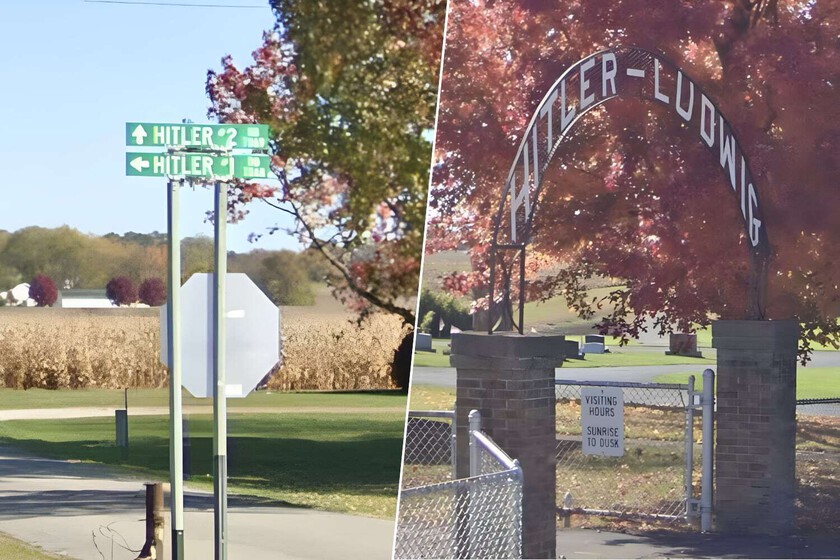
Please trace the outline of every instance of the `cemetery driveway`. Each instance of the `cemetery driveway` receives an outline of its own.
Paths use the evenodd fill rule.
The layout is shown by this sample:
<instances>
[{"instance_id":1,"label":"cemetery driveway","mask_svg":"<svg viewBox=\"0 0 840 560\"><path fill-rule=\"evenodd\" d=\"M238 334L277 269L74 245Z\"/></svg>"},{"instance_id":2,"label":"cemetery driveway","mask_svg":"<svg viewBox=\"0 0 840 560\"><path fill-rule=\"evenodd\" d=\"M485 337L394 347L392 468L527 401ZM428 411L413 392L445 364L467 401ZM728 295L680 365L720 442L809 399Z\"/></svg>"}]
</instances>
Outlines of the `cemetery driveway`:
<instances>
[{"instance_id":1,"label":"cemetery driveway","mask_svg":"<svg viewBox=\"0 0 840 560\"><path fill-rule=\"evenodd\" d=\"M557 531L557 557L569 559L626 559L657 558L722 558L731 559L754 558L836 558L840 549L840 536L792 536L784 537L762 536L735 536L714 534L664 532L652 532L639 535L584 529L562 529Z\"/></svg>"},{"instance_id":2,"label":"cemetery driveway","mask_svg":"<svg viewBox=\"0 0 840 560\"><path fill-rule=\"evenodd\" d=\"M129 560L135 559L145 537L145 480L117 473L101 465L41 458L7 447L0 447L0 530L21 540L38 545L51 552L82 560L110 559ZM340 558L386 560L391 557L394 527L393 521L317 511L303 508L279 507L274 502L229 496L229 557L252 560ZM212 494L188 491L185 495L185 532L187 558L213 558L213 525Z\"/></svg>"}]
</instances>

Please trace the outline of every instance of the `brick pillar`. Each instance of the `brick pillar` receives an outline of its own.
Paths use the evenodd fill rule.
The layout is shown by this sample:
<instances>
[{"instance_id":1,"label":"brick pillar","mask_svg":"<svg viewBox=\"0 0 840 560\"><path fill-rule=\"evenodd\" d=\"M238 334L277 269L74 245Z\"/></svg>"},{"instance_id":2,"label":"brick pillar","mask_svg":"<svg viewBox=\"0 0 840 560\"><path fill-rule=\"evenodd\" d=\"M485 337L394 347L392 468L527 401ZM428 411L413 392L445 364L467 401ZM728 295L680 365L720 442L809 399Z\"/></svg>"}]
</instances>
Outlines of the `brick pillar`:
<instances>
[{"instance_id":1,"label":"brick pillar","mask_svg":"<svg viewBox=\"0 0 840 560\"><path fill-rule=\"evenodd\" d=\"M796 357L799 333L798 323L791 321L714 321L712 325L713 347L717 348L717 398L715 466L715 500L716 530L723 533L786 534L794 530L796 405Z\"/></svg>"},{"instance_id":2,"label":"brick pillar","mask_svg":"<svg viewBox=\"0 0 840 560\"><path fill-rule=\"evenodd\" d=\"M493 334L467 332L453 334L451 363L457 370L456 420L458 477L468 476L469 466L468 414L473 408L481 412L483 430L513 458L520 460L524 477L523 502L523 558L556 558L556 552L556 446L554 370L562 364L565 344L563 336L520 335L507 332Z\"/></svg>"}]
</instances>

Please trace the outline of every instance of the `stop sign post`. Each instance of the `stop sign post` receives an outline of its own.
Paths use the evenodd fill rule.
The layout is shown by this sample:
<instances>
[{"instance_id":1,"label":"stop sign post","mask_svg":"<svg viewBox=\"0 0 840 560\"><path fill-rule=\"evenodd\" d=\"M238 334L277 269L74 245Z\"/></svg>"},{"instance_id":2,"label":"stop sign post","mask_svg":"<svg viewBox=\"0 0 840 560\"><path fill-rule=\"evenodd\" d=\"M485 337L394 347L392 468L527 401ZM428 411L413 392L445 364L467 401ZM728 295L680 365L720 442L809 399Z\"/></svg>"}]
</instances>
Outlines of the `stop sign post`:
<instances>
[{"instance_id":1,"label":"stop sign post","mask_svg":"<svg viewBox=\"0 0 840 560\"><path fill-rule=\"evenodd\" d=\"M180 271L179 192L187 176L215 180L214 228L215 246L215 273L212 277L212 294L204 300L203 310L212 305L212 321L205 321L210 326L206 332L212 348L209 360L212 365L212 391L207 391L207 373L210 369L205 361L204 391L199 386L201 381L194 378L196 392L211 393L214 399L214 539L215 560L227 560L226 517L227 501L226 492L226 394L230 392L244 397L257 383L243 380L238 390L226 382L226 356L225 282L227 274L226 228L228 185L223 181L233 176L267 178L267 164L255 151L266 151L270 131L266 125L200 125L148 123L126 123L127 145L146 146L147 126L153 133L149 145L167 147L166 154L127 154L127 175L141 175L156 162L161 163L159 172L168 177L167 218L169 270L168 281L168 305L162 314L163 338L166 342L163 361L170 366L170 477L172 485L172 560L184 560L182 417L182 360L181 341L182 333L180 295ZM214 156L226 156L227 167L238 158L232 151L244 148L252 150L239 174L230 168L220 176L215 169ZM209 165L195 166L166 165L174 159L193 161L197 159ZM272 331L277 338L275 346L279 357L279 314L275 310L276 327ZM253 363L258 365L271 358L270 353L267 358L261 354ZM220 146L214 135L225 137L226 142ZM237 362L235 378L240 374ZM236 339L232 343L238 345L243 341Z\"/></svg>"},{"instance_id":2,"label":"stop sign post","mask_svg":"<svg viewBox=\"0 0 840 560\"><path fill-rule=\"evenodd\" d=\"M280 359L280 309L243 273L228 273L225 282L226 353L225 360L226 380L224 393L227 398L241 398L247 396ZM181 288L182 330L182 384L195 398L213 397L213 325L212 320L213 274L201 273L192 275ZM166 304L161 309L161 361L168 366L168 343L166 335Z\"/></svg>"}]
</instances>

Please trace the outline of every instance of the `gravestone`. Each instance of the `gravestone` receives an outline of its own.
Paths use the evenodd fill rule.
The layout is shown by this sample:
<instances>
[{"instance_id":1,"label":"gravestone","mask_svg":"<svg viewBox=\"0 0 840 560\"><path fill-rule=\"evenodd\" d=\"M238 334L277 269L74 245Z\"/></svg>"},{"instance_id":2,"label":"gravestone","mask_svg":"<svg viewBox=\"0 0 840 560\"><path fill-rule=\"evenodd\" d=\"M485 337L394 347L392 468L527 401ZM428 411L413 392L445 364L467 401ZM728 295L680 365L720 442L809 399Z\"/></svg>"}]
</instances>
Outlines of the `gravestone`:
<instances>
[{"instance_id":1,"label":"gravestone","mask_svg":"<svg viewBox=\"0 0 840 560\"><path fill-rule=\"evenodd\" d=\"M669 350L665 352L668 355L676 355L702 358L702 353L698 351L697 344L697 335L686 333L671 333L669 336Z\"/></svg>"},{"instance_id":2,"label":"gravestone","mask_svg":"<svg viewBox=\"0 0 840 560\"><path fill-rule=\"evenodd\" d=\"M416 333L415 350L418 351L427 351L434 352L434 349L432 347L432 336L427 333Z\"/></svg>"},{"instance_id":3,"label":"gravestone","mask_svg":"<svg viewBox=\"0 0 840 560\"><path fill-rule=\"evenodd\" d=\"M580 349L580 343L576 341L572 340L564 340L564 354L567 359L581 359L582 357Z\"/></svg>"},{"instance_id":4,"label":"gravestone","mask_svg":"<svg viewBox=\"0 0 840 560\"><path fill-rule=\"evenodd\" d=\"M606 352L606 348L604 344L599 342L585 342L582 349L582 354L603 354Z\"/></svg>"}]
</instances>

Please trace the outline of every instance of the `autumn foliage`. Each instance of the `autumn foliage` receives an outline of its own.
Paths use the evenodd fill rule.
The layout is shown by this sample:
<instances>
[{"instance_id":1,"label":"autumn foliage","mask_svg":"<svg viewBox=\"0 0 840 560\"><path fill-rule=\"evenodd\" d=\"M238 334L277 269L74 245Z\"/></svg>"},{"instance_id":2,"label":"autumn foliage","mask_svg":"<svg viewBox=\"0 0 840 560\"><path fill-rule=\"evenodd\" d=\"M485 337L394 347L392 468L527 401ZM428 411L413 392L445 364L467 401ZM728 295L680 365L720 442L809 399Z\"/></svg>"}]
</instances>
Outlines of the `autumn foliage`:
<instances>
[{"instance_id":1,"label":"autumn foliage","mask_svg":"<svg viewBox=\"0 0 840 560\"><path fill-rule=\"evenodd\" d=\"M118 276L109 281L106 287L106 295L109 300L116 305L129 305L138 301L138 293L137 288L133 281L128 277L124 276Z\"/></svg>"},{"instance_id":2,"label":"autumn foliage","mask_svg":"<svg viewBox=\"0 0 840 560\"><path fill-rule=\"evenodd\" d=\"M281 182L279 190L245 182L234 187L231 210L232 217L241 219L251 202L263 200L295 219L290 231L305 245L320 253L330 265L329 281L339 299L363 315L377 310L399 315L406 324L414 324L414 308L404 300L417 295L431 148L429 132L433 127L440 54L446 2L439 0L344 0L316 1L276 0L271 3L279 20L274 29L266 33L250 67L238 67L230 57L223 58L221 71L208 73L207 90L212 105L208 116L223 122L258 122L270 124L273 137L271 144L273 170Z\"/></svg>"},{"instance_id":3,"label":"autumn foliage","mask_svg":"<svg viewBox=\"0 0 840 560\"><path fill-rule=\"evenodd\" d=\"M437 137L428 246L431 251L470 247L473 270L446 279L449 288L476 294L479 307L487 304L489 247L505 181L523 133L539 102L566 68L601 49L623 45L647 48L671 60L713 99L732 126L749 161L761 200L771 249L766 318L796 319L804 324L803 351L811 340L838 341L840 241L835 223L840 207L840 125L838 97L840 3L836 0L792 1L708 0L699 2L571 1L562 4L533 0L484 1L451 3ZM561 295L584 317L592 319L604 333L635 336L652 321L661 331L691 329L694 323L707 324L712 316L744 319L751 263L740 210L717 160L673 112L643 99L623 98L610 101L583 117L563 140L548 169L527 254L528 300L539 300ZM615 279L624 285L603 301L587 300L585 290L591 278Z\"/></svg>"},{"instance_id":4,"label":"autumn foliage","mask_svg":"<svg viewBox=\"0 0 840 560\"><path fill-rule=\"evenodd\" d=\"M141 284L138 291L139 302L154 307L160 306L167 302L167 292L165 284L161 278L155 277L145 279Z\"/></svg>"},{"instance_id":5,"label":"autumn foliage","mask_svg":"<svg viewBox=\"0 0 840 560\"><path fill-rule=\"evenodd\" d=\"M39 307L52 306L58 298L58 290L52 278L43 274L37 274L30 283L29 293L29 297L35 301Z\"/></svg>"}]
</instances>

